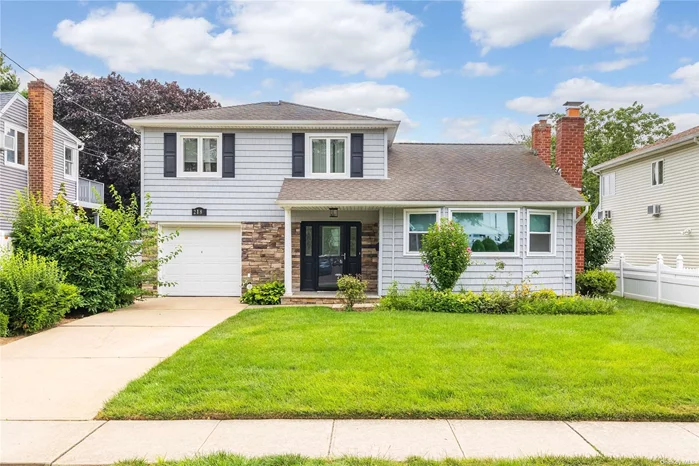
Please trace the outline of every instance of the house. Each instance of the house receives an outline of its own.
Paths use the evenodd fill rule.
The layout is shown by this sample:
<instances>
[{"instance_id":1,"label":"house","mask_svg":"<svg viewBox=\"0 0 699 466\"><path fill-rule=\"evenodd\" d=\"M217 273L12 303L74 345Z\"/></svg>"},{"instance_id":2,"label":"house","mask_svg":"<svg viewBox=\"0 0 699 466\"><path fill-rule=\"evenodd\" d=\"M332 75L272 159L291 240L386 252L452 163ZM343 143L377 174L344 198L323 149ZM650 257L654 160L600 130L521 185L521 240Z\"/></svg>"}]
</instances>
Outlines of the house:
<instances>
[{"instance_id":1,"label":"house","mask_svg":"<svg viewBox=\"0 0 699 466\"><path fill-rule=\"evenodd\" d=\"M95 187L103 196L103 185L79 177L80 152L84 144L75 136L53 119L53 89L42 81L33 81L28 84L29 99L25 99L19 92L0 92L0 130L3 134L0 157L0 244L6 242L12 225L13 201L18 191L23 192L28 188L32 193L40 193L45 202L50 202L63 186L68 199L83 207L90 208L97 207L101 201L95 198L91 187Z\"/></svg>"},{"instance_id":2,"label":"house","mask_svg":"<svg viewBox=\"0 0 699 466\"><path fill-rule=\"evenodd\" d=\"M534 151L517 144L430 144L393 142L400 122L277 101L136 118L125 121L141 133L142 191L152 200L152 220L165 233L179 232L177 239L165 244L164 254L181 245L183 252L161 269L161 280L177 284L160 291L173 296L237 296L246 282L258 283L274 279L285 280L287 302L298 302L336 289L340 274L361 274L371 295L384 294L394 280L403 288L426 279L419 253L421 240L428 227L443 217L453 218L473 234L471 242L488 240L490 250L473 254L479 263L467 269L458 286L481 291L484 286L509 286L531 275L534 285L553 288L557 293L573 293L575 272L583 269L584 223L580 214L587 204L581 195L584 119L579 116L579 103L569 103L568 114L557 121L559 174L550 168L551 125L544 118L533 127ZM491 278L497 261L506 265Z\"/></svg>"},{"instance_id":3,"label":"house","mask_svg":"<svg viewBox=\"0 0 699 466\"><path fill-rule=\"evenodd\" d=\"M657 254L662 254L666 262L674 264L677 255L682 255L685 267L699 267L699 130L698 126L593 167L589 169L600 177L600 200L596 217L610 219L615 235L615 247L613 262L617 264L621 253L625 254L625 260L634 265L656 264Z\"/></svg>"}]
</instances>

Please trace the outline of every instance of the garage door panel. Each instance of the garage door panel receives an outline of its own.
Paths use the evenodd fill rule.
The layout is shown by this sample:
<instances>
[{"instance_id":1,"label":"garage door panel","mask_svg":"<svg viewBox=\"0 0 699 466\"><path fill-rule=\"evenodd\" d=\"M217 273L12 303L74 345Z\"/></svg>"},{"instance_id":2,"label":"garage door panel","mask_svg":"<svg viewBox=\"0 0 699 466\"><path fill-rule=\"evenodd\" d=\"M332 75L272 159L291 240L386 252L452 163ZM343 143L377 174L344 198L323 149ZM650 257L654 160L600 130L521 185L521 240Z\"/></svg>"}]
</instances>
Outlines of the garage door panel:
<instances>
[{"instance_id":1,"label":"garage door panel","mask_svg":"<svg viewBox=\"0 0 699 466\"><path fill-rule=\"evenodd\" d=\"M167 282L175 282L174 286L161 288L161 293L173 296L239 296L241 287L241 260L240 229L236 227L195 227L182 226L163 228L164 233L168 234L178 230L179 236L164 244L163 253L168 254L179 246L182 250L173 260L164 265L161 271L161 280Z\"/></svg>"}]
</instances>

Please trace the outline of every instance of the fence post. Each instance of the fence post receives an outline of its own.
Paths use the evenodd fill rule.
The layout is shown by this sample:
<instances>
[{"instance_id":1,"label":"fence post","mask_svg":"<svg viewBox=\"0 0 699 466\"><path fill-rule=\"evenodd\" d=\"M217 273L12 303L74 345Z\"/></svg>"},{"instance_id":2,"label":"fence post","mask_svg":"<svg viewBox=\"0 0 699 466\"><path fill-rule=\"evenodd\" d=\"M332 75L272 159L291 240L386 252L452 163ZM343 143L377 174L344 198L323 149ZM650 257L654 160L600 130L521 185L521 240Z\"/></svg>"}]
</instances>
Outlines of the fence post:
<instances>
[{"instance_id":1,"label":"fence post","mask_svg":"<svg viewBox=\"0 0 699 466\"><path fill-rule=\"evenodd\" d=\"M624 297L624 261L625 257L623 252L622 254L621 252L619 262L620 260L620 291L621 297Z\"/></svg>"},{"instance_id":2,"label":"fence post","mask_svg":"<svg viewBox=\"0 0 699 466\"><path fill-rule=\"evenodd\" d=\"M663 258L662 254L658 254L657 259L657 302L661 302L661 283L662 285L661 276L661 270L663 263Z\"/></svg>"},{"instance_id":3,"label":"fence post","mask_svg":"<svg viewBox=\"0 0 699 466\"><path fill-rule=\"evenodd\" d=\"M682 255L678 255L676 259L676 268L680 270L682 270L684 267L683 261L683 257Z\"/></svg>"}]
</instances>

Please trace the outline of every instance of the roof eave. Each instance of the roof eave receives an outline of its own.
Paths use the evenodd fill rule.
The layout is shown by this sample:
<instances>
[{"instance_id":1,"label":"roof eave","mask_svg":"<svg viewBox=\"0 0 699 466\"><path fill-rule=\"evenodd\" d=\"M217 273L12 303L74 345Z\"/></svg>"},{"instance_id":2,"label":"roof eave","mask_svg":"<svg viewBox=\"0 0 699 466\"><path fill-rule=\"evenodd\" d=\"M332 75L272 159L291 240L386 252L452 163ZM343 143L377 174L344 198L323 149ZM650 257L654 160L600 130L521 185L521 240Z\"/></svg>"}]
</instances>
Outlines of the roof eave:
<instances>
[{"instance_id":1,"label":"roof eave","mask_svg":"<svg viewBox=\"0 0 699 466\"><path fill-rule=\"evenodd\" d=\"M298 128L299 127L310 126L315 127L320 126L388 128L398 127L401 121L385 120L379 120L375 121L369 120L214 120L210 119L196 120L168 119L128 119L123 122L133 128L152 127L160 128L167 127L196 128L210 127L233 128L278 127Z\"/></svg>"},{"instance_id":2,"label":"roof eave","mask_svg":"<svg viewBox=\"0 0 699 466\"><path fill-rule=\"evenodd\" d=\"M467 207L471 206L478 207L521 207L525 206L530 207L583 207L590 204L582 199L579 201L456 201L440 200L418 201L358 201L336 200L277 200L276 204L280 206L289 208L298 207L326 206L331 207L354 207L363 206L386 207L404 207L408 206L431 207L442 206L446 205L456 207Z\"/></svg>"},{"instance_id":3,"label":"roof eave","mask_svg":"<svg viewBox=\"0 0 699 466\"><path fill-rule=\"evenodd\" d=\"M654 154L660 152L693 142L699 144L699 134L691 134L686 137L663 144L642 149L636 152L620 156L616 158L589 168L589 171L597 175L602 171L625 164Z\"/></svg>"}]
</instances>

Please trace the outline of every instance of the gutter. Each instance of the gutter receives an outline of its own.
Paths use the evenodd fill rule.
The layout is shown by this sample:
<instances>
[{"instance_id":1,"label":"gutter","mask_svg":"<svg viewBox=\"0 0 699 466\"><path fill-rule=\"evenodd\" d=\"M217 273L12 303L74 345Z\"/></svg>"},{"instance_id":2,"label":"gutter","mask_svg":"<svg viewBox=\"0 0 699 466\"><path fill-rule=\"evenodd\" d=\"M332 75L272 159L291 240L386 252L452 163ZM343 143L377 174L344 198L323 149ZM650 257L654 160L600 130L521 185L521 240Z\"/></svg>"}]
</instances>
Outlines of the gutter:
<instances>
[{"instance_id":1,"label":"gutter","mask_svg":"<svg viewBox=\"0 0 699 466\"><path fill-rule=\"evenodd\" d=\"M281 207L316 207L320 208L329 207L408 207L414 206L425 207L441 207L446 205L456 207L520 207L524 206L531 207L584 207L589 211L589 203L582 201L501 201L451 201L447 200L425 201L354 201L332 200L277 200L275 203Z\"/></svg>"}]
</instances>

